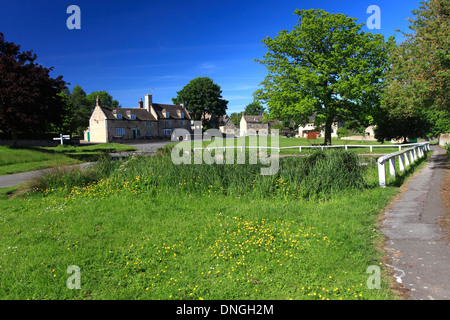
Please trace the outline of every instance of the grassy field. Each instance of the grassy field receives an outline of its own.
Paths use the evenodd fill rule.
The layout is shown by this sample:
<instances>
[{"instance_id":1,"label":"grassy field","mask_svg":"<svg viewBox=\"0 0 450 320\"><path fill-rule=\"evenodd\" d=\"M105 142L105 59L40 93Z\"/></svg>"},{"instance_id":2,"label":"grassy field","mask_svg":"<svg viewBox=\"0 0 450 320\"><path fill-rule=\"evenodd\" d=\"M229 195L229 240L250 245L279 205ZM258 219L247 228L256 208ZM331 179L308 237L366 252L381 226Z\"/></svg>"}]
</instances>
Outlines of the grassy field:
<instances>
[{"instance_id":1,"label":"grassy field","mask_svg":"<svg viewBox=\"0 0 450 320\"><path fill-rule=\"evenodd\" d=\"M121 144L107 144L84 146L63 146L53 147L15 148L4 146L0 146L0 175L12 174L15 173L54 167L96 160L99 156L106 152L121 151L133 151L137 149Z\"/></svg>"},{"instance_id":2,"label":"grassy field","mask_svg":"<svg viewBox=\"0 0 450 320\"><path fill-rule=\"evenodd\" d=\"M0 192L0 298L5 299L196 299L318 299L397 299L390 287L390 279L381 260L383 252L377 249L383 240L376 226L380 212L398 191L398 187L414 168L392 180L387 188L378 188L375 165L358 166L359 159L354 153L338 152L318 152L311 157L289 157L280 159L280 169L274 176L260 176L261 165L174 165L167 153L152 157L130 157L124 160L101 161L85 172L56 170L21 190L22 196L7 197L11 190ZM374 265L382 269L381 289L369 289L367 268ZM67 283L71 274L66 271L75 264L81 272L79 289L69 289Z\"/></svg>"},{"instance_id":3,"label":"grassy field","mask_svg":"<svg viewBox=\"0 0 450 320\"><path fill-rule=\"evenodd\" d=\"M397 146L388 147L393 144L389 142L381 143L377 141L344 140L336 138L332 138L332 146L345 145L349 146L348 149L360 154L372 154L375 156L381 154L385 154L395 152L399 150ZM324 142L324 138L309 140L305 138L293 138L279 137L276 141L278 147L283 148L289 147L304 146L301 151L297 148L283 149L279 150L281 155L285 155L300 154L304 155L309 154L320 147ZM255 146L263 145L260 139L245 137L234 139L215 139L212 141L202 141L201 147L207 147L238 146L244 145L247 146ZM272 146L272 137L264 137L263 140L268 147ZM187 146L196 147L200 146L193 141L187 142L187 141L180 144ZM371 153L369 145L380 146L384 147L374 147ZM368 147L358 147L366 145ZM314 149L308 147L316 147Z\"/></svg>"}]
</instances>

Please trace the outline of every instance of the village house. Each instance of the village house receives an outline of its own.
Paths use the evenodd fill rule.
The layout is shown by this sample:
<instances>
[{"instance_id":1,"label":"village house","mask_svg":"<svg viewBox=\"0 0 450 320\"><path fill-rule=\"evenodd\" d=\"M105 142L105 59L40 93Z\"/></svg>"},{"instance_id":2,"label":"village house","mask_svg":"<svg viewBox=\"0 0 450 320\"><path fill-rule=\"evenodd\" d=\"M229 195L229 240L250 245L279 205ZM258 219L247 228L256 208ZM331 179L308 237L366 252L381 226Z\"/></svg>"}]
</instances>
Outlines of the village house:
<instances>
[{"instance_id":1,"label":"village house","mask_svg":"<svg viewBox=\"0 0 450 320\"><path fill-rule=\"evenodd\" d=\"M152 139L171 138L173 131L178 128L182 128L191 132L190 117L183 105L179 105L157 104L152 102L152 95L145 95L145 105L141 98L137 108L114 108L101 106L98 99L95 107L89 121L89 128L85 131L85 135L84 139L89 142L97 142L101 143L112 142L117 142L123 140Z\"/></svg>"},{"instance_id":2,"label":"village house","mask_svg":"<svg viewBox=\"0 0 450 320\"><path fill-rule=\"evenodd\" d=\"M240 126L239 130L240 136L259 135L268 135L269 133L269 127L268 123L263 123L263 121L264 115L257 116L251 115L246 116L243 112L242 117L240 122Z\"/></svg>"},{"instance_id":3,"label":"village house","mask_svg":"<svg viewBox=\"0 0 450 320\"><path fill-rule=\"evenodd\" d=\"M316 114L313 114L313 115L309 117L308 121L304 126L300 125L298 128L298 137L305 137L309 139L315 139L319 137L324 137L325 135L325 131L324 129L318 132L314 124L314 119L315 121ZM338 138L337 129L343 125L336 121L332 123L332 125L331 130L332 128L331 137L334 138Z\"/></svg>"},{"instance_id":4,"label":"village house","mask_svg":"<svg viewBox=\"0 0 450 320\"><path fill-rule=\"evenodd\" d=\"M220 126L219 125L219 130L223 133L229 135L235 135L235 136L239 135L239 129L228 116L225 116L223 121L225 122Z\"/></svg>"}]
</instances>

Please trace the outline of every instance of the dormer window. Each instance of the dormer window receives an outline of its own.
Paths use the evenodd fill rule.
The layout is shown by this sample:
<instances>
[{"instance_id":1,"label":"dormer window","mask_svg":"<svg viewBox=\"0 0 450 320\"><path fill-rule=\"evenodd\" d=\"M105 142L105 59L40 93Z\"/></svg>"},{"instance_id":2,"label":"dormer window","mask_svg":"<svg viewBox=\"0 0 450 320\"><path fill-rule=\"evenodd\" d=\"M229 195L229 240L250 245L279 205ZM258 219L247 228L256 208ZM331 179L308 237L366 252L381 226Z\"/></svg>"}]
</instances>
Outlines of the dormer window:
<instances>
[{"instance_id":1,"label":"dormer window","mask_svg":"<svg viewBox=\"0 0 450 320\"><path fill-rule=\"evenodd\" d=\"M115 114L116 119L122 119L122 114Z\"/></svg>"},{"instance_id":2,"label":"dormer window","mask_svg":"<svg viewBox=\"0 0 450 320\"><path fill-rule=\"evenodd\" d=\"M130 114L130 116L129 116L131 120L136 120L136 115L134 114Z\"/></svg>"},{"instance_id":3,"label":"dormer window","mask_svg":"<svg viewBox=\"0 0 450 320\"><path fill-rule=\"evenodd\" d=\"M181 119L184 119L184 113L181 113L180 115Z\"/></svg>"},{"instance_id":4,"label":"dormer window","mask_svg":"<svg viewBox=\"0 0 450 320\"><path fill-rule=\"evenodd\" d=\"M168 112L166 112L166 118L170 118L170 113Z\"/></svg>"}]
</instances>

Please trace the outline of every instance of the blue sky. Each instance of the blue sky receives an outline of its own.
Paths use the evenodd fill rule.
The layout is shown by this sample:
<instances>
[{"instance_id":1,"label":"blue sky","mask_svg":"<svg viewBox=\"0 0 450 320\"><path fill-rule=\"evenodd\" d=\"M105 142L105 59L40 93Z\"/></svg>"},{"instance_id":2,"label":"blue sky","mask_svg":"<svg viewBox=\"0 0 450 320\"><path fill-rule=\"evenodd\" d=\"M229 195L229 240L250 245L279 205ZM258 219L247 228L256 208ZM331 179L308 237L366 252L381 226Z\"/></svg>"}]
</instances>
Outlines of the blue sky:
<instances>
[{"instance_id":1,"label":"blue sky","mask_svg":"<svg viewBox=\"0 0 450 320\"><path fill-rule=\"evenodd\" d=\"M223 98L229 101L227 114L243 111L246 105L252 102L252 95L267 73L265 67L253 61L266 53L261 40L268 36L273 37L282 29L292 30L297 21L294 10L317 8L334 13L342 13L358 19L359 23L366 22L370 15L366 11L371 4L381 8L381 29L370 30L365 26L364 31L383 34L387 37L397 34L396 29L407 30L409 24L406 19L412 17L411 11L420 6L420 0L304 0L276 0L238 1L194 0L188 1L88 0L0 0L0 29L7 41L22 45L22 50L32 50L37 54L39 63L47 67L54 67L53 76L62 75L71 88L78 84L87 92L104 90L110 93L124 107L137 107L140 99L146 94L153 94L154 103L172 103L171 99L191 80L200 76L208 76L222 88ZM78 5L81 10L81 30L69 30L65 24L70 15L66 11L70 5Z\"/></svg>"}]
</instances>

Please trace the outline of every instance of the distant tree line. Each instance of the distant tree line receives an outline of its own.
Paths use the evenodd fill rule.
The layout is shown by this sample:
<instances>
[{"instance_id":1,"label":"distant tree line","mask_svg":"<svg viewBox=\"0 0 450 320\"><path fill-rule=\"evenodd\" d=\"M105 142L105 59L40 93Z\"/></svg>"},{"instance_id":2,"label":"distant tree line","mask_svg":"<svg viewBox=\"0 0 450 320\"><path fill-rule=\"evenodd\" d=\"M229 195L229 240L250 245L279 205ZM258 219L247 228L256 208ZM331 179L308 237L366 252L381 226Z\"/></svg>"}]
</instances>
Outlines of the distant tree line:
<instances>
[{"instance_id":1,"label":"distant tree line","mask_svg":"<svg viewBox=\"0 0 450 320\"><path fill-rule=\"evenodd\" d=\"M333 14L320 9L295 10L298 20L292 31L282 30L275 37L262 40L268 52L262 58L255 60L267 68L268 74L261 83L261 88L253 93L253 102L246 106L244 113L248 115L258 115L265 114L264 121L277 120L279 126L297 127L306 123L315 114L314 123L317 129L325 131L325 144L331 144L331 125L336 121L348 123L347 130L360 130L370 125L376 125L375 136L380 141L395 139L406 141L412 138L437 136L441 132L450 132L450 57L449 53L450 41L449 26L450 4L449 0L426 0L413 13L414 17L409 19L411 33L403 33L406 40L398 44L392 36L386 42L384 36L363 31L364 23L357 24L355 19L342 14ZM31 51L21 52L19 45L6 41L0 32L0 134L8 134L16 144L18 132L33 132L75 133L81 135L86 127L98 95L103 106L118 108L120 104L106 91L96 91L88 94L78 85L70 91L62 76L54 78L50 77L51 68L46 68L36 63L36 55ZM199 77L192 80L177 93L172 103L184 104L194 120L206 120L206 127L217 127L217 122L226 113L228 101L223 99L221 88L208 77ZM238 126L242 116L242 112L230 114L231 120Z\"/></svg>"},{"instance_id":2,"label":"distant tree line","mask_svg":"<svg viewBox=\"0 0 450 320\"><path fill-rule=\"evenodd\" d=\"M68 87L69 83L64 82L62 75L52 79L50 73L54 68L46 68L36 63L37 57L32 51L20 51L20 45L5 41L4 33L0 33L0 134L9 136L16 146L19 134L24 134L30 136L45 133L83 134L83 130L89 126L89 118L95 106L98 95L103 106L120 107L119 103L113 99L111 95L104 91L96 91L88 94L78 85L73 88L71 93Z\"/></svg>"},{"instance_id":3,"label":"distant tree line","mask_svg":"<svg viewBox=\"0 0 450 320\"><path fill-rule=\"evenodd\" d=\"M449 102L450 64L449 49L450 45L449 22L450 1L446 0L430 0L421 2L422 6L413 12L415 17L410 19L412 34L404 33L406 40L402 43L396 43L394 36L385 41L383 35L362 31L363 24L357 24L355 19L342 14L334 14L316 9L294 11L300 19L292 31L282 30L273 38L268 37L262 41L268 50L262 59L256 60L267 68L268 74L261 84L261 88L254 93L254 99L268 106L268 119L291 119L297 126L306 123L311 115L316 114L314 124L318 130L325 129L325 144L331 144L331 126L334 121L349 122L356 127L376 125L375 135L378 140L402 139L406 141L411 138L435 136L442 132L450 132L450 106Z\"/></svg>"}]
</instances>

